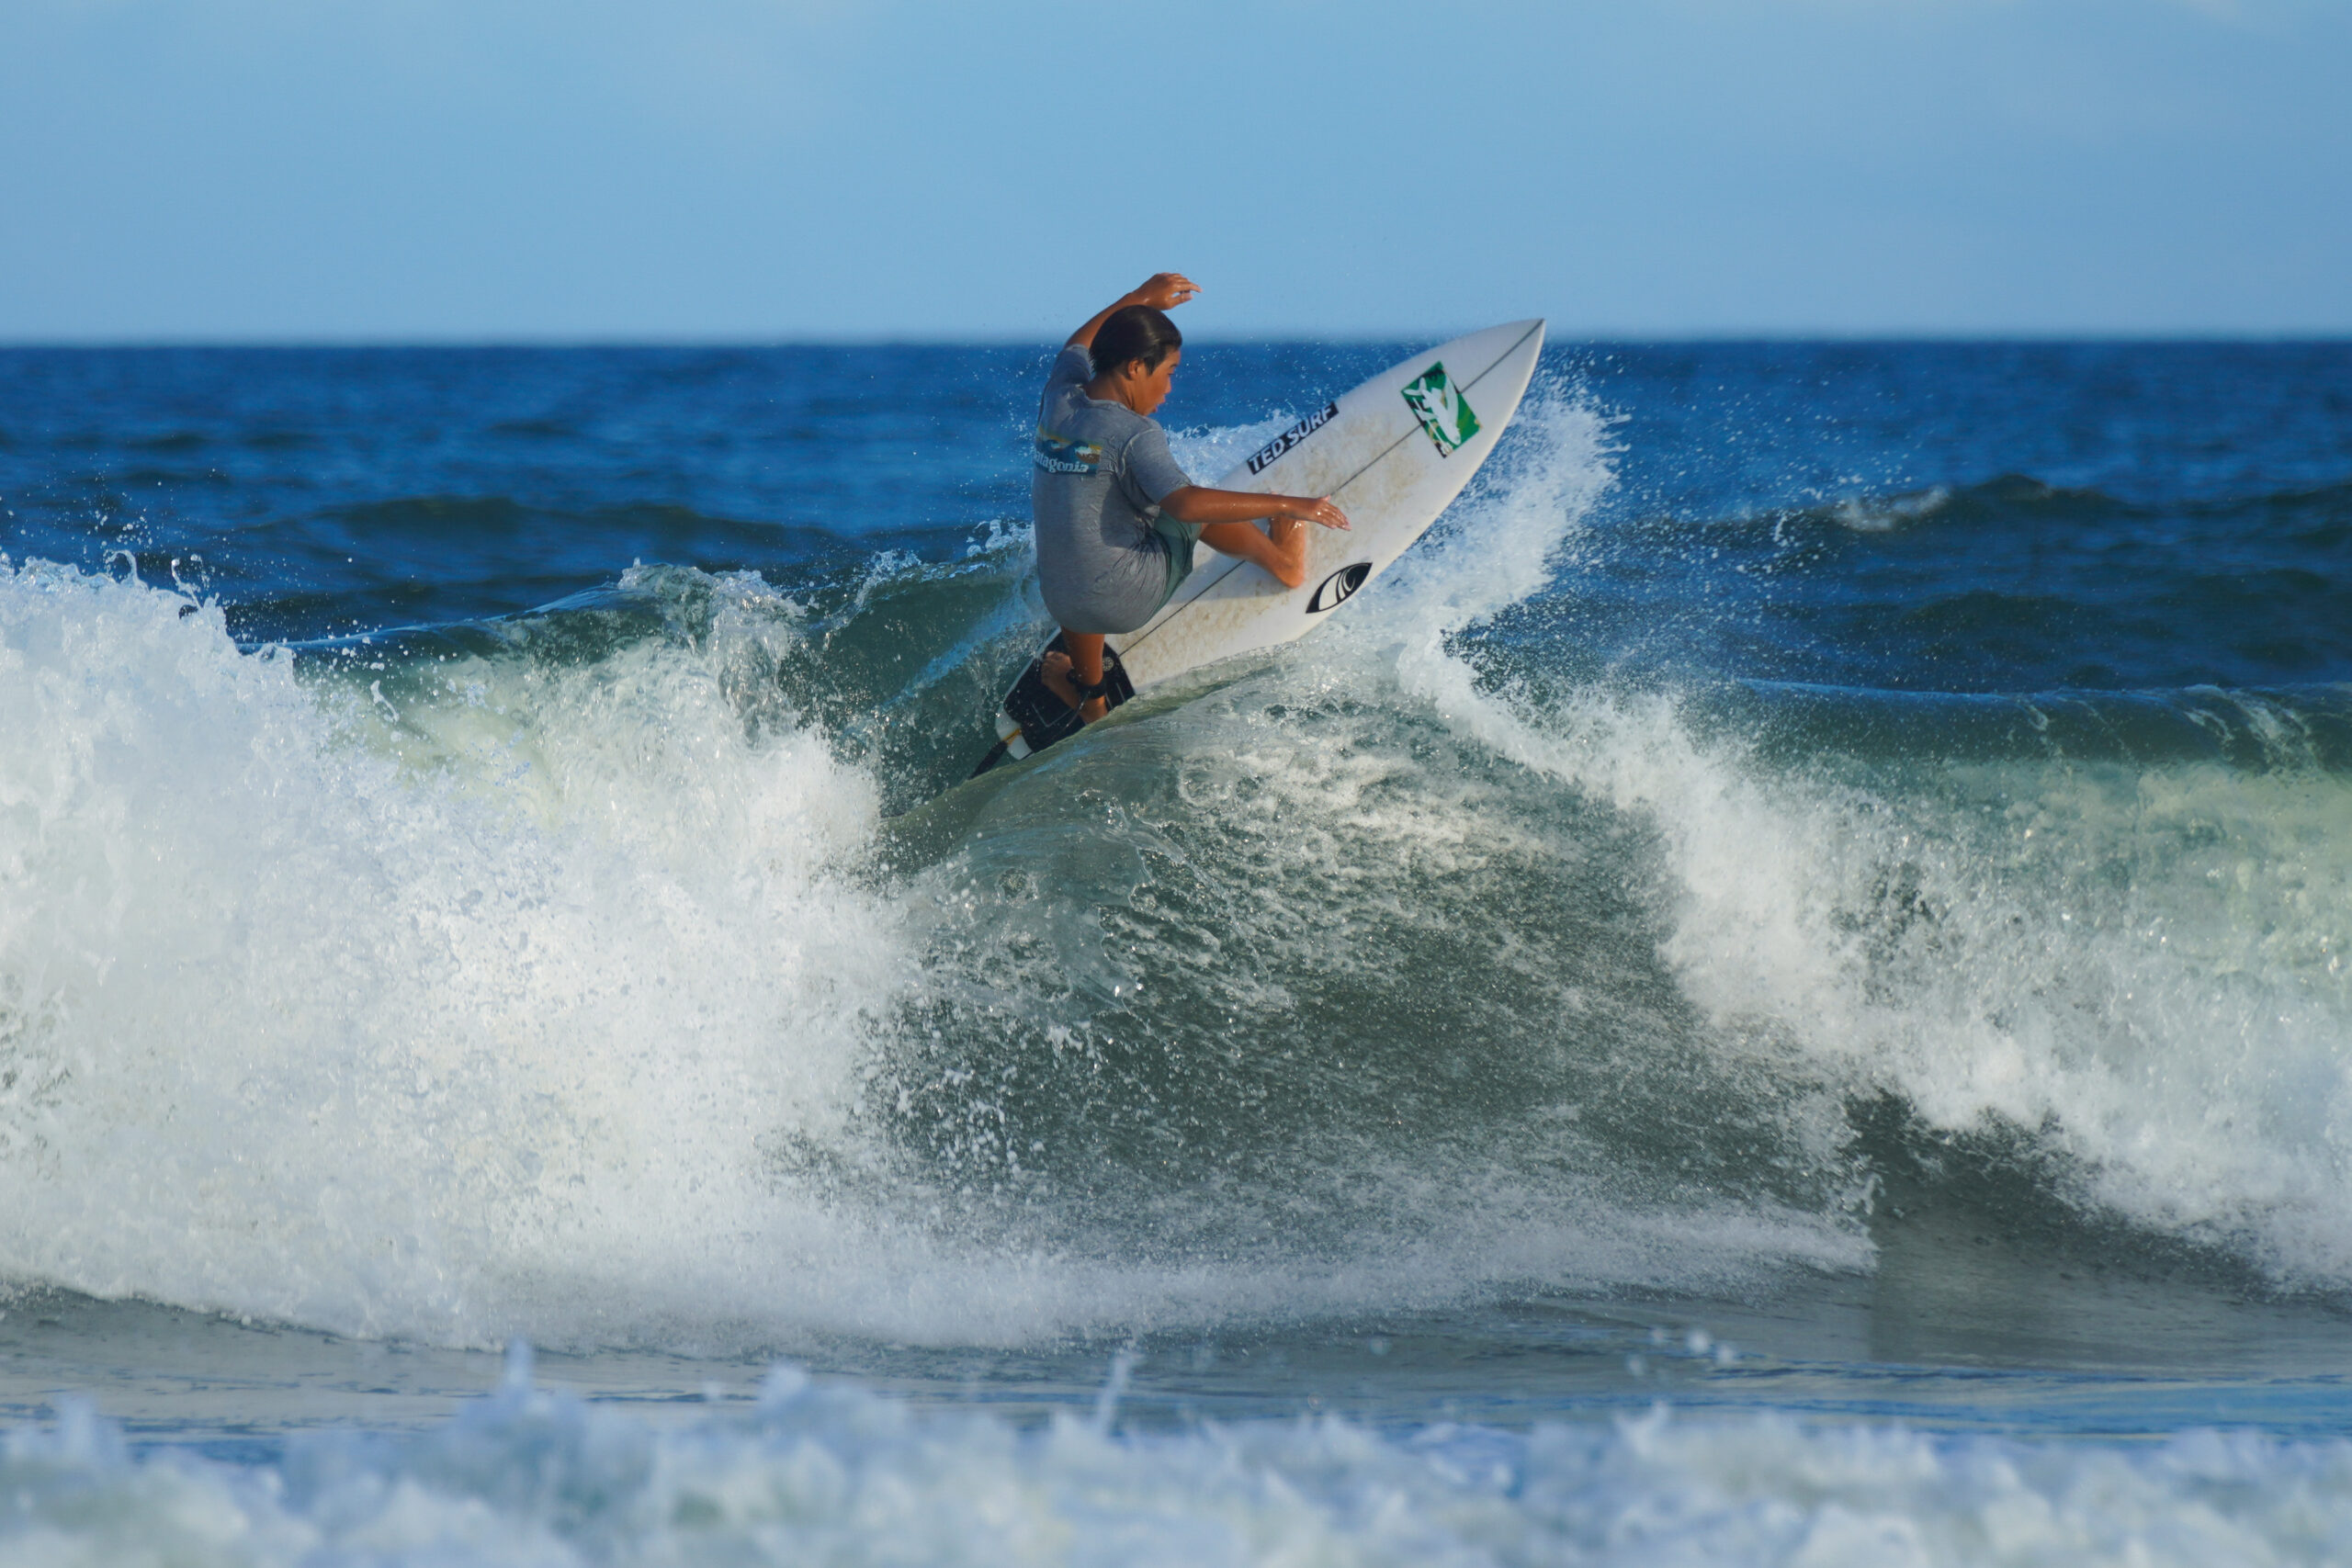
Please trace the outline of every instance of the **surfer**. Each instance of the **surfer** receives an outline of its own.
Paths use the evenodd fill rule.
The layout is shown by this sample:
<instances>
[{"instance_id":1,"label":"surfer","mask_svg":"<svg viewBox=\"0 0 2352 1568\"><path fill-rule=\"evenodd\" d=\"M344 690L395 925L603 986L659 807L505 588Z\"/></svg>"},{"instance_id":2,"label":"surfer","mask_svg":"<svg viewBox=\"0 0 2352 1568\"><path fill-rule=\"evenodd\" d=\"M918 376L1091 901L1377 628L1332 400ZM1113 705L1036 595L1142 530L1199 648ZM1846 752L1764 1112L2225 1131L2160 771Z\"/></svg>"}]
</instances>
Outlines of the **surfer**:
<instances>
[{"instance_id":1,"label":"surfer","mask_svg":"<svg viewBox=\"0 0 2352 1568\"><path fill-rule=\"evenodd\" d=\"M1033 513L1042 592L1069 651L1045 654L1040 672L1047 688L1091 723L1107 713L1103 636L1136 630L1161 608L1193 570L1195 543L1259 565L1292 590L1306 581L1306 523L1343 529L1349 521L1329 499L1216 490L1194 485L1170 453L1163 430L1150 416L1167 397L1182 355L1182 334L1165 313L1200 292L1181 274L1161 272L1095 315L1070 335L1052 368L1043 397L1034 456Z\"/></svg>"}]
</instances>

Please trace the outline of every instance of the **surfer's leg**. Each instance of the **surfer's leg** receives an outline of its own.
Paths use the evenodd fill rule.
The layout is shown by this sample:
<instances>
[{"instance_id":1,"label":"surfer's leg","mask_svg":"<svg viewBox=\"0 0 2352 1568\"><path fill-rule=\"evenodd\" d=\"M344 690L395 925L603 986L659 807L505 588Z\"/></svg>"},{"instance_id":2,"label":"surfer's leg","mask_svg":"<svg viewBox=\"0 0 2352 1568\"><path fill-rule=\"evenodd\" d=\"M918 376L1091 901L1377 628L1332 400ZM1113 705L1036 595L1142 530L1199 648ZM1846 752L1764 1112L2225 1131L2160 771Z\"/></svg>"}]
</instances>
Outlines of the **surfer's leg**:
<instances>
[{"instance_id":1,"label":"surfer's leg","mask_svg":"<svg viewBox=\"0 0 2352 1568\"><path fill-rule=\"evenodd\" d=\"M1302 586L1306 578L1306 525L1295 517L1277 515L1268 519L1264 532L1254 523L1211 524L1202 528L1201 540L1221 553L1255 562L1292 590Z\"/></svg>"},{"instance_id":2,"label":"surfer's leg","mask_svg":"<svg viewBox=\"0 0 2352 1568\"><path fill-rule=\"evenodd\" d=\"M1102 682L1103 635L1064 632L1061 637L1070 653L1049 652L1042 659L1041 676L1046 687L1069 706L1079 708L1081 719L1089 724L1103 717L1108 710L1107 699L1098 696L1080 705L1071 677L1074 669L1079 681L1091 687Z\"/></svg>"}]
</instances>

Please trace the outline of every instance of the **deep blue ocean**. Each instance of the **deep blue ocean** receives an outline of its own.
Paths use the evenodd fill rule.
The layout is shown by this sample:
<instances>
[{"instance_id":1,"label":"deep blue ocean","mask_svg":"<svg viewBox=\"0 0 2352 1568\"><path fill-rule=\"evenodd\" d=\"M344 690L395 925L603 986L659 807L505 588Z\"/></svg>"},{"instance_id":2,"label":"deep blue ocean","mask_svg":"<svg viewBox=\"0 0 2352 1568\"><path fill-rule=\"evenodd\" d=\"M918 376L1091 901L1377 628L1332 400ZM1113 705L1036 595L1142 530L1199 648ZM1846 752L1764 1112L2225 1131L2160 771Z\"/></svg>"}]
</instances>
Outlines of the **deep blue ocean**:
<instances>
[{"instance_id":1,"label":"deep blue ocean","mask_svg":"<svg viewBox=\"0 0 2352 1568\"><path fill-rule=\"evenodd\" d=\"M2352 1552L2352 344L1556 344L1494 459L1431 534L1312 637L1163 687L1041 758L967 784L1000 693L1046 633L1026 526L1027 449L1044 347L6 350L0 367L0 1561L30 1562L2323 1563ZM1417 344L1197 344L1160 418L1201 479Z\"/></svg>"}]
</instances>

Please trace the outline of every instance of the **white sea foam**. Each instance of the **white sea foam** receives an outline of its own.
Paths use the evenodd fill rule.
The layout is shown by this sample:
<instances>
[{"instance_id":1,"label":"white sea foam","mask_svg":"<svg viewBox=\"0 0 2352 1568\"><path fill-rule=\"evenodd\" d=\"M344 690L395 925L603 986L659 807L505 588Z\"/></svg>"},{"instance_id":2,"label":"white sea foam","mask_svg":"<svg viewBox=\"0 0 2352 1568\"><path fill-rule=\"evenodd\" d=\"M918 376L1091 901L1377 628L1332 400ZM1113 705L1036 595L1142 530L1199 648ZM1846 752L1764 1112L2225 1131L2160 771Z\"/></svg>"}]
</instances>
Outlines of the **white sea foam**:
<instances>
[{"instance_id":1,"label":"white sea foam","mask_svg":"<svg viewBox=\"0 0 2352 1568\"><path fill-rule=\"evenodd\" d=\"M1866 788L1823 772L1778 770L1729 743L1700 742L1669 702L1578 701L1520 713L1458 682L1447 696L1460 721L1521 761L1548 769L1657 824L1680 893L1668 953L1688 993L1723 1024L1723 1037L1787 1049L1839 1092L1898 1092L1930 1125L1951 1130L2021 1129L2071 1161L2077 1197L2158 1232L2187 1235L2241 1253L2290 1284L2341 1285L2352 1269L2352 999L2342 955L2352 938L2352 853L2339 829L2351 805L2342 781L2315 772L2249 776L2212 767L1954 767Z\"/></svg>"},{"instance_id":2,"label":"white sea foam","mask_svg":"<svg viewBox=\"0 0 2352 1568\"><path fill-rule=\"evenodd\" d=\"M511 1381L437 1431L404 1439L345 1434L297 1439L282 1465L241 1468L168 1452L139 1457L86 1406L0 1441L0 1557L28 1565L168 1562L254 1564L801 1562L965 1564L1747 1564L1864 1565L2321 1563L2352 1555L2352 1444L2199 1432L2145 1445L2038 1442L1769 1418L1685 1419L1662 1409L1609 1425L1540 1427L1528 1435L1444 1426L1389 1437L1339 1420L1239 1423L1174 1434L1117 1434L1069 1416L1025 1432L984 1415L933 1415L777 1368L754 1413L670 1427Z\"/></svg>"},{"instance_id":3,"label":"white sea foam","mask_svg":"<svg viewBox=\"0 0 2352 1568\"><path fill-rule=\"evenodd\" d=\"M1829 514L1841 525L1860 534L1889 533L1931 517L1943 509L1951 501L1950 488L1939 486L1925 491L1885 498L1851 498L1838 502Z\"/></svg>"},{"instance_id":4,"label":"white sea foam","mask_svg":"<svg viewBox=\"0 0 2352 1568\"><path fill-rule=\"evenodd\" d=\"M213 610L132 583L33 566L0 578L0 1038L8 1063L0 1097L0 1266L9 1276L357 1330L478 1339L544 1293L573 1302L574 1331L594 1332L605 1261L621 1257L656 1314L672 1296L765 1297L775 1275L741 1264L752 1240L790 1251L801 1216L777 1214L754 1142L780 1120L822 1127L846 1085L856 1010L891 965L891 915L834 876L833 861L871 829L874 792L804 732L752 742L719 691L730 649L642 648L579 670L457 664L447 703L299 684L284 656L238 652ZM387 753L379 722L399 734L409 759Z\"/></svg>"},{"instance_id":5,"label":"white sea foam","mask_svg":"<svg viewBox=\"0 0 2352 1568\"><path fill-rule=\"evenodd\" d=\"M2352 1277L2352 794L2340 777L2296 761L2291 734L2272 748L2280 765L2256 774L2212 763L1787 763L1690 723L1677 698L1588 688L1552 698L1480 687L1471 664L1430 638L1399 660L1399 677L1461 733L1655 827L1677 892L1665 953L1687 994L1716 1022L1717 1051L1752 1054L1833 1097L1894 1092L1940 1130L2023 1132L2062 1160L2061 1181L2085 1208L2236 1252L2290 1284L2339 1287ZM1521 488L1488 503L1515 508L1541 491Z\"/></svg>"},{"instance_id":6,"label":"white sea foam","mask_svg":"<svg viewBox=\"0 0 2352 1568\"><path fill-rule=\"evenodd\" d=\"M958 1237L922 1179L902 1180L853 1111L871 1062L872 1025L908 984L926 891L879 889L849 874L876 827L873 782L786 714L747 728L742 706L800 623L756 578L719 581L707 634L628 642L592 660L358 658L356 676L299 679L284 654L239 652L215 609L137 583L35 564L0 577L0 1278L433 1342L775 1344L814 1330L962 1344L1446 1303L1508 1281L1689 1288L1736 1279L1754 1258L1849 1264L1850 1247L1798 1214L1645 1214L1597 1191L1568 1213L1498 1190L1432 1237L1375 1227L1337 1258L1163 1260ZM853 1201L808 1176L812 1148L834 1169L868 1169Z\"/></svg>"}]
</instances>

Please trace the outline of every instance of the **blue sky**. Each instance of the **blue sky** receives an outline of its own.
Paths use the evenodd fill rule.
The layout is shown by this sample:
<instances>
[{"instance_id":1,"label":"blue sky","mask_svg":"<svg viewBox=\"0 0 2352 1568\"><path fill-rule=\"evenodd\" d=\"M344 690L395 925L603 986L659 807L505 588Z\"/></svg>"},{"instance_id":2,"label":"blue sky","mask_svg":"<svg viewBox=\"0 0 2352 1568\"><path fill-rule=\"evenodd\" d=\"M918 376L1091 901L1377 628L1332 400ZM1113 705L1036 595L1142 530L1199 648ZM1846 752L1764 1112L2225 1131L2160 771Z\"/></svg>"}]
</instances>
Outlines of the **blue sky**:
<instances>
[{"instance_id":1,"label":"blue sky","mask_svg":"<svg viewBox=\"0 0 2352 1568\"><path fill-rule=\"evenodd\" d=\"M1630 0L1610 5L1292 0L1233 4L989 6L817 0L0 0L0 341L1047 338L1156 266L1189 271L1208 291L1186 317L1196 335L1410 334L1544 313L1558 335L2352 333L2352 3L2324 0Z\"/></svg>"}]
</instances>

